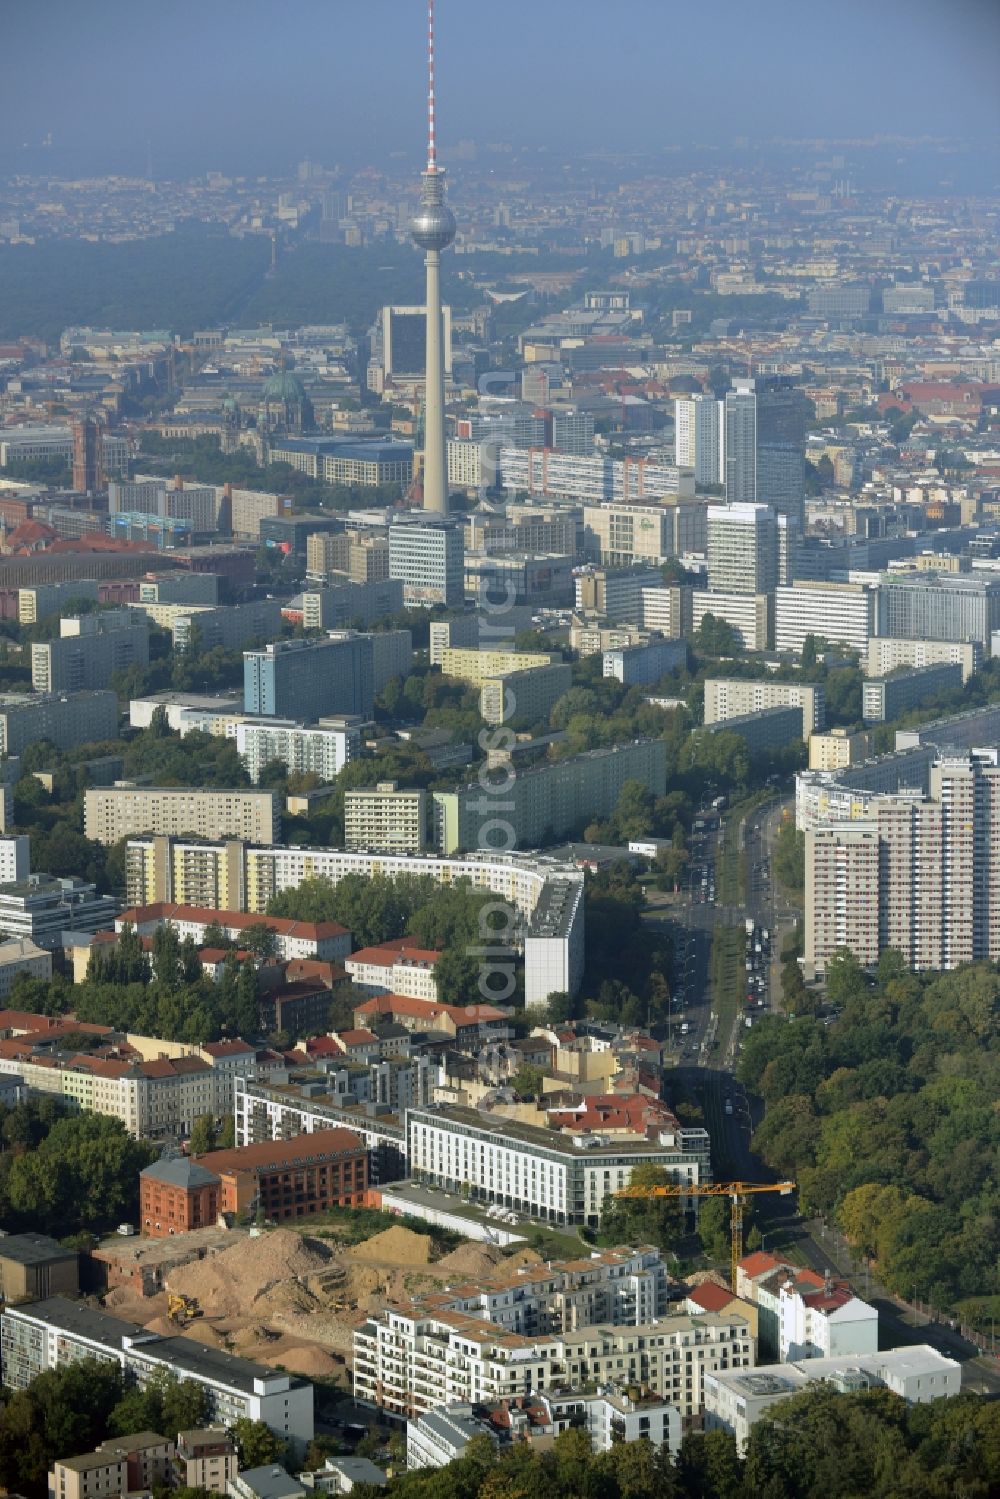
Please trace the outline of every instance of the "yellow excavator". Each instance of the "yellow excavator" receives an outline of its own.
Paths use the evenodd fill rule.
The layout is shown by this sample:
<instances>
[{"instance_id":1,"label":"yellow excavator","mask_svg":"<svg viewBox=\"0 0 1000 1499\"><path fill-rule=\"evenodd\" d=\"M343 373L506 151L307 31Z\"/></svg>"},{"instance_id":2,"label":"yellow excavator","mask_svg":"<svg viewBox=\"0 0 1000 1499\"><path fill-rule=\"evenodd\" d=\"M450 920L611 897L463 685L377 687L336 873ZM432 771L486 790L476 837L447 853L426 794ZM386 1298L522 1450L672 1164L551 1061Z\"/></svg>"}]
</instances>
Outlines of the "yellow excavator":
<instances>
[{"instance_id":1,"label":"yellow excavator","mask_svg":"<svg viewBox=\"0 0 1000 1499\"><path fill-rule=\"evenodd\" d=\"M186 1325L189 1321L202 1316L203 1312L197 1300L178 1293L168 1293L168 1304L167 1315L170 1320L175 1322L180 1326Z\"/></svg>"}]
</instances>

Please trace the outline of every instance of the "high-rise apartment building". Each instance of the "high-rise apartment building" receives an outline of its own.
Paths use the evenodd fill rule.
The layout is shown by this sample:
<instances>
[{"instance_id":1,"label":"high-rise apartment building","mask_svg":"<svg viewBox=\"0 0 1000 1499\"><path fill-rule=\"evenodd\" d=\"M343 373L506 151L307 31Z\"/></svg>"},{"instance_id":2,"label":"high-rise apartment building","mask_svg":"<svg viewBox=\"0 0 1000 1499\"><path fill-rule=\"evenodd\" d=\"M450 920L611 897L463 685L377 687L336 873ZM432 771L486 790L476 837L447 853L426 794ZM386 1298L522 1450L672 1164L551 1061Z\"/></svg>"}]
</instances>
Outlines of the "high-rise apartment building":
<instances>
[{"instance_id":1,"label":"high-rise apartment building","mask_svg":"<svg viewBox=\"0 0 1000 1499\"><path fill-rule=\"evenodd\" d=\"M708 725L775 707L790 706L801 708L803 719L803 739L825 726L825 688L820 684L807 684L737 678L721 678L705 680L704 723Z\"/></svg>"},{"instance_id":2,"label":"high-rise apartment building","mask_svg":"<svg viewBox=\"0 0 1000 1499\"><path fill-rule=\"evenodd\" d=\"M382 851L401 853L418 853L427 847L427 793L423 790L399 787L395 781L387 781L372 787L346 791L344 797L344 843L347 850Z\"/></svg>"},{"instance_id":3,"label":"high-rise apartment building","mask_svg":"<svg viewBox=\"0 0 1000 1499\"><path fill-rule=\"evenodd\" d=\"M361 753L361 719L327 718L310 725L266 719L257 721L246 720L238 724L236 730L237 749L245 761L251 780L256 784L263 768L269 761L280 761L290 774L309 773L318 775L322 781L330 781L352 760Z\"/></svg>"},{"instance_id":4,"label":"high-rise apartment building","mask_svg":"<svg viewBox=\"0 0 1000 1499\"><path fill-rule=\"evenodd\" d=\"M275 844L280 833L280 807L274 792L227 789L200 791L189 788L118 787L89 789L84 794L84 829L87 837L108 847L124 838L145 834L198 836L207 839L237 839L265 844Z\"/></svg>"},{"instance_id":5,"label":"high-rise apartment building","mask_svg":"<svg viewBox=\"0 0 1000 1499\"><path fill-rule=\"evenodd\" d=\"M147 666L149 658L149 623L142 610L126 608L106 611L102 613L62 619L60 639L31 645L32 685L36 691L46 693L75 692L107 688L114 674L134 666Z\"/></svg>"},{"instance_id":6,"label":"high-rise apartment building","mask_svg":"<svg viewBox=\"0 0 1000 1499\"><path fill-rule=\"evenodd\" d=\"M731 503L707 508L709 591L727 593L768 594L774 592L778 584L778 528L774 511L769 505L749 503Z\"/></svg>"},{"instance_id":7,"label":"high-rise apartment building","mask_svg":"<svg viewBox=\"0 0 1000 1499\"><path fill-rule=\"evenodd\" d=\"M778 651L800 654L807 636L843 644L861 653L867 652L870 637L875 633L877 590L864 583L797 583L790 586L779 586L775 592L774 609L775 620L774 631L775 647Z\"/></svg>"},{"instance_id":8,"label":"high-rise apartment building","mask_svg":"<svg viewBox=\"0 0 1000 1499\"><path fill-rule=\"evenodd\" d=\"M679 468L693 469L697 486L726 485L725 453L726 421L724 403L709 394L697 394L675 400L675 459Z\"/></svg>"},{"instance_id":9,"label":"high-rise apartment building","mask_svg":"<svg viewBox=\"0 0 1000 1499\"><path fill-rule=\"evenodd\" d=\"M883 950L898 950L907 966L921 970L943 970L977 960L998 961L1000 953L1000 773L995 752L966 755L943 755L930 768L930 789L871 798L863 822L821 820L806 829L805 961L808 968L821 973L839 948L847 947L866 966L874 966Z\"/></svg>"},{"instance_id":10,"label":"high-rise apartment building","mask_svg":"<svg viewBox=\"0 0 1000 1499\"><path fill-rule=\"evenodd\" d=\"M373 653L370 636L349 634L337 639L280 641L269 644L263 649L244 652L244 704L247 715L308 720L331 714L371 715L374 697Z\"/></svg>"},{"instance_id":11,"label":"high-rise apartment building","mask_svg":"<svg viewBox=\"0 0 1000 1499\"><path fill-rule=\"evenodd\" d=\"M35 696L12 694L0 697L0 755L19 755L26 746L40 740L49 740L57 749L64 750L80 744L96 743L117 739L119 731L118 695L106 689Z\"/></svg>"},{"instance_id":12,"label":"high-rise apartment building","mask_svg":"<svg viewBox=\"0 0 1000 1499\"><path fill-rule=\"evenodd\" d=\"M724 405L725 423L724 451L725 495L728 504L753 504L756 500L756 452L757 406L753 380L737 380L731 390L726 393Z\"/></svg>"},{"instance_id":13,"label":"high-rise apartment building","mask_svg":"<svg viewBox=\"0 0 1000 1499\"><path fill-rule=\"evenodd\" d=\"M414 607L430 607L437 603L459 608L464 601L464 544L461 526L446 519L413 518L394 522L389 531L389 578L402 581L404 604Z\"/></svg>"}]
</instances>

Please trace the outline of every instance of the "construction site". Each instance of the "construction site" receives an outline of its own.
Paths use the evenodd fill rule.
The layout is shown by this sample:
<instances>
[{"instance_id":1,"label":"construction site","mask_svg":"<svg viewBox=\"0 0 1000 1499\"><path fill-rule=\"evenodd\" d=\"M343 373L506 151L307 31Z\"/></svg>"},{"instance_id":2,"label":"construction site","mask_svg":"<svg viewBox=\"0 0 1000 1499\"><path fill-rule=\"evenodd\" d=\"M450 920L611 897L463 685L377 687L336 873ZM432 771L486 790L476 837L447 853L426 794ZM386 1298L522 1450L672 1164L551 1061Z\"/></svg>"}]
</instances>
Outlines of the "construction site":
<instances>
[{"instance_id":1,"label":"construction site","mask_svg":"<svg viewBox=\"0 0 1000 1499\"><path fill-rule=\"evenodd\" d=\"M360 1243L346 1244L333 1227L311 1226L308 1234L289 1227L270 1230L204 1229L159 1240L111 1239L91 1255L100 1273L101 1303L109 1312L162 1334L189 1336L197 1341L296 1374L349 1387L353 1328L386 1304L486 1276L501 1262L512 1267L539 1262L540 1256L529 1248L507 1255L494 1246L469 1242L441 1254L435 1237L395 1223Z\"/></svg>"}]
</instances>

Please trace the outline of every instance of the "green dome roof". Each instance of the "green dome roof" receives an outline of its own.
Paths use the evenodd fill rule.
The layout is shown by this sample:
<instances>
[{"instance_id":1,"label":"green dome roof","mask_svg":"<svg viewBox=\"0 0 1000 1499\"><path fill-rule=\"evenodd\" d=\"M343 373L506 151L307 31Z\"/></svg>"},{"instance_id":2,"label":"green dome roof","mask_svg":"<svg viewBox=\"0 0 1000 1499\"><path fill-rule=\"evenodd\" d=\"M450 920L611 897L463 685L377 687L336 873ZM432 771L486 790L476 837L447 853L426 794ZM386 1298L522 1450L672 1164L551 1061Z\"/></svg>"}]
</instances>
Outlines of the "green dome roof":
<instances>
[{"instance_id":1,"label":"green dome roof","mask_svg":"<svg viewBox=\"0 0 1000 1499\"><path fill-rule=\"evenodd\" d=\"M265 401L288 403L301 403L307 398L304 386L296 375L283 370L269 378L264 386L263 397Z\"/></svg>"}]
</instances>

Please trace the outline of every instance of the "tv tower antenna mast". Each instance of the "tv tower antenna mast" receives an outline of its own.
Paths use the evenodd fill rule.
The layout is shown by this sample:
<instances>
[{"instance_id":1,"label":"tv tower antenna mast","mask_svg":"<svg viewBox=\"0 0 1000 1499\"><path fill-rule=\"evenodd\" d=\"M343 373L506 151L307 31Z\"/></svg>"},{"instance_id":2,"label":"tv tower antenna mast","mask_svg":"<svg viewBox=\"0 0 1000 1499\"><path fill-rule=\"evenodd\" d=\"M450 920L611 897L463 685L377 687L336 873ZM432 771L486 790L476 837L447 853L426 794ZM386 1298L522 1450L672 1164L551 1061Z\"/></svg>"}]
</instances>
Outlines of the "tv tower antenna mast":
<instances>
[{"instance_id":1,"label":"tv tower antenna mast","mask_svg":"<svg viewBox=\"0 0 1000 1499\"><path fill-rule=\"evenodd\" d=\"M426 287L426 358L424 416L425 431L423 481L424 510L447 514L448 496L445 431L445 396L443 330L440 282L440 253L455 239L456 220L444 200L444 173L437 166L435 73L435 33L434 0L428 0L428 142L427 165L422 177L420 204L411 229L414 244L425 251Z\"/></svg>"}]
</instances>

